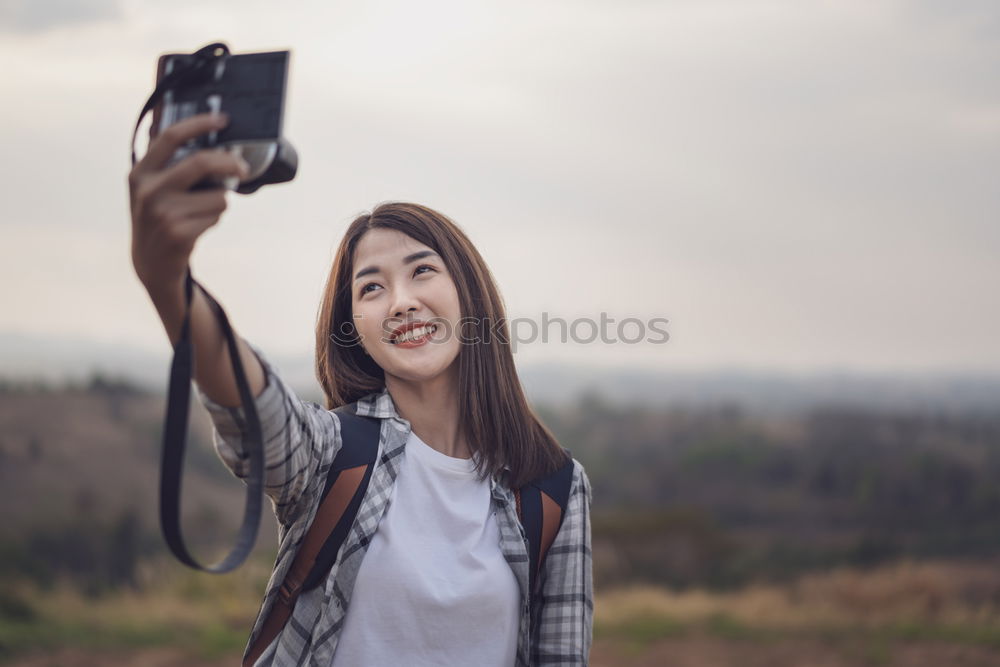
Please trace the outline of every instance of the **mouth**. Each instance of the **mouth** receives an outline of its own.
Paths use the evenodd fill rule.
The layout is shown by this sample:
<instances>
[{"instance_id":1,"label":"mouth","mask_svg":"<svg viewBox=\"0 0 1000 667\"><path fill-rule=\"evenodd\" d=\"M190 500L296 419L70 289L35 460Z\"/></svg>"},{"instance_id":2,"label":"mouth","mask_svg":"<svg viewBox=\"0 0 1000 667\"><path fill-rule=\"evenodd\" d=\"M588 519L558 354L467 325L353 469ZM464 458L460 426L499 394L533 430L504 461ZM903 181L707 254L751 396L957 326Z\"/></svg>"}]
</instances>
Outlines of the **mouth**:
<instances>
[{"instance_id":1,"label":"mouth","mask_svg":"<svg viewBox=\"0 0 1000 667\"><path fill-rule=\"evenodd\" d=\"M395 345L401 345L424 342L437 331L439 325L433 324L427 325L420 325L413 327L393 336L389 343Z\"/></svg>"}]
</instances>

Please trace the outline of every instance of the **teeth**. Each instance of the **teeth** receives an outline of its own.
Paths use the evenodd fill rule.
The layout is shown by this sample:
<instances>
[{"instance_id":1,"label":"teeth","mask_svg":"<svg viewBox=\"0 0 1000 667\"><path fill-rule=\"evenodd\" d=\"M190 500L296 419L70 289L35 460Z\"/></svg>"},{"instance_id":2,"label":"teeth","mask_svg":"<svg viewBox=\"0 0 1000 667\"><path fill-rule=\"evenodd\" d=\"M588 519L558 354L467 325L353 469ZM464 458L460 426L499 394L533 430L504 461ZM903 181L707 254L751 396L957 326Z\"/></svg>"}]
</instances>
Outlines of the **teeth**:
<instances>
[{"instance_id":1,"label":"teeth","mask_svg":"<svg viewBox=\"0 0 1000 667\"><path fill-rule=\"evenodd\" d=\"M398 336L395 341L397 343L415 340L423 336L428 333L432 333L437 330L437 325L428 326L421 326L410 330Z\"/></svg>"}]
</instances>

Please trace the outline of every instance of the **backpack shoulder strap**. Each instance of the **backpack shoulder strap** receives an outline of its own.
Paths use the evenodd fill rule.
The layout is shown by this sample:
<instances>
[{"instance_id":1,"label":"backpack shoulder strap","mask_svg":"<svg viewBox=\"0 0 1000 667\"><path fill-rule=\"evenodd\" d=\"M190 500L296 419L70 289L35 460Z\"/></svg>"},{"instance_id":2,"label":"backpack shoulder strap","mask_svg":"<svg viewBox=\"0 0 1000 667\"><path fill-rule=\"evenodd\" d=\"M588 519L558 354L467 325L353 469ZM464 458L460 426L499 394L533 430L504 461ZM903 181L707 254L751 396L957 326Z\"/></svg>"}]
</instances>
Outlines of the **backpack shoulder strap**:
<instances>
[{"instance_id":1,"label":"backpack shoulder strap","mask_svg":"<svg viewBox=\"0 0 1000 667\"><path fill-rule=\"evenodd\" d=\"M320 583L332 566L359 509L370 480L379 447L381 419L360 416L355 413L356 403L335 409L341 421L342 447L332 464L326 480L321 504L310 528L323 541L308 575L303 583L303 589L308 590Z\"/></svg>"},{"instance_id":2,"label":"backpack shoulder strap","mask_svg":"<svg viewBox=\"0 0 1000 667\"><path fill-rule=\"evenodd\" d=\"M287 622L301 593L318 585L329 572L356 516L368 485L378 453L381 419L356 415L356 402L335 409L341 424L342 446L328 472L321 501L312 522L303 539L258 635L244 656L243 667L252 666L279 634Z\"/></svg>"},{"instance_id":3,"label":"backpack shoulder strap","mask_svg":"<svg viewBox=\"0 0 1000 667\"><path fill-rule=\"evenodd\" d=\"M529 483L515 491L518 515L526 532L529 544L529 569L530 589L533 593L538 586L539 576L548 550L551 546L562 524L572 482L574 465L571 452L564 448L567 458L566 463L553 472Z\"/></svg>"}]
</instances>

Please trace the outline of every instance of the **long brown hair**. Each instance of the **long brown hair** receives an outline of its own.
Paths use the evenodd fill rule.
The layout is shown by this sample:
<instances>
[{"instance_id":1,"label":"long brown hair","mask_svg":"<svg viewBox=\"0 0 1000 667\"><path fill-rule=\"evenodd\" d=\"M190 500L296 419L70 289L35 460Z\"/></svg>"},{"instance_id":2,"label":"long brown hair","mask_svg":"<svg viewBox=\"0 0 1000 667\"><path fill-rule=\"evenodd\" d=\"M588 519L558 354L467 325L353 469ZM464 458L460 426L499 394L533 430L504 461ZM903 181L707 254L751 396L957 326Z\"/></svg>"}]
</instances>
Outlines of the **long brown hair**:
<instances>
[{"instance_id":1,"label":"long brown hair","mask_svg":"<svg viewBox=\"0 0 1000 667\"><path fill-rule=\"evenodd\" d=\"M353 324L351 280L354 251L361 237L369 230L380 228L399 231L438 252L455 283L460 301L464 341L476 338L477 342L462 345L456 361L459 365L460 427L472 452L478 452L477 470L482 478L500 472L505 464L510 467L509 487L517 488L567 462L567 454L528 403L516 371L510 344L510 334L504 304L488 266L463 231L445 215L420 204L389 201L356 218L349 226L337 250L323 294L316 329L316 373L325 395L327 409L334 409L385 387L384 371L363 351ZM477 327L470 335L467 327Z\"/></svg>"}]
</instances>

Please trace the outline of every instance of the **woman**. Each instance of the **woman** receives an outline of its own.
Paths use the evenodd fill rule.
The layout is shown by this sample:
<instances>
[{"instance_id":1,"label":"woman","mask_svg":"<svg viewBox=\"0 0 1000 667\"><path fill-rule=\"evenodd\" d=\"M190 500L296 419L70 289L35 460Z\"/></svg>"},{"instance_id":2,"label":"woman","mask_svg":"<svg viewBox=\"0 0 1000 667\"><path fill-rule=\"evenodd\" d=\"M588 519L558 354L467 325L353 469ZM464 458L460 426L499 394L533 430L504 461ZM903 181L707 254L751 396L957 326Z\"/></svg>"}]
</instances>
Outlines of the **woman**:
<instances>
[{"instance_id":1,"label":"woman","mask_svg":"<svg viewBox=\"0 0 1000 667\"><path fill-rule=\"evenodd\" d=\"M528 550L511 490L560 466L568 456L527 405L513 362L503 305L486 264L461 230L443 215L417 204L389 203L357 218L349 227L334 259L317 322L317 373L326 396L326 408L298 399L259 349L238 337L240 353L263 429L266 465L265 487L279 523L279 553L246 653L256 638L316 508L327 469L342 445L339 417L331 409L357 400L357 414L381 420L380 455L353 527L324 583L300 595L289 622L257 659L255 665L584 665L588 661L593 613L590 540L590 484L583 467L573 459L573 480L563 522L544 562L537 595L528 594ZM173 151L193 137L224 126L225 119L204 114L181 121L156 138L130 175L134 266L175 344L186 309L182 284L195 241L225 210L225 190L189 192L187 188L207 177L218 179L246 176L246 167L230 154L204 151L166 168ZM246 476L245 420L222 333L203 295L196 290L190 309L198 394L214 421L216 450L236 477Z\"/></svg>"}]
</instances>

